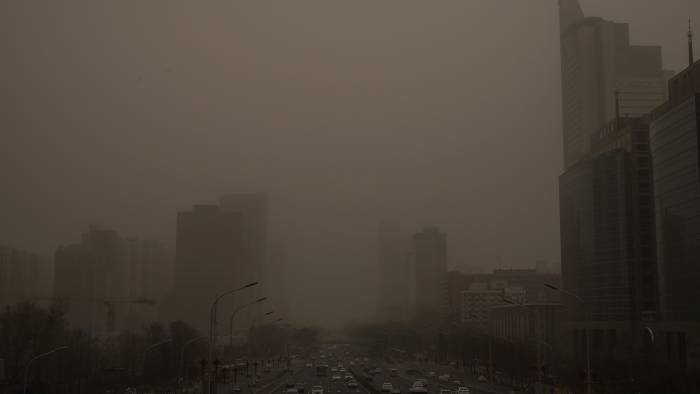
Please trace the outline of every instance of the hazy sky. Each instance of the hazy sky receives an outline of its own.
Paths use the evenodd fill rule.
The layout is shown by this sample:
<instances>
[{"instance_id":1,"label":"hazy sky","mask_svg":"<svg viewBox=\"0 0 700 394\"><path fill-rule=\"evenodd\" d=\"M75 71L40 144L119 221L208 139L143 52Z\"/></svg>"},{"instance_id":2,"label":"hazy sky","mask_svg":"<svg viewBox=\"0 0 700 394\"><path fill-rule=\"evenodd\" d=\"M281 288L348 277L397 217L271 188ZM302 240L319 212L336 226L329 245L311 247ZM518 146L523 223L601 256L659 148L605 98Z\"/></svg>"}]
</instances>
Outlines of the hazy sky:
<instances>
[{"instance_id":1,"label":"hazy sky","mask_svg":"<svg viewBox=\"0 0 700 394\"><path fill-rule=\"evenodd\" d=\"M324 280L325 301L362 310L373 302L373 293L359 290L372 284L373 243L379 219L397 219L411 232L423 225L437 225L448 232L450 266L525 266L540 258L559 261L557 178L561 171L560 84L557 6L555 0L425 0L183 1L6 1L0 2L0 46L3 50L0 85L0 242L50 254L59 243L75 242L90 223L99 223L128 235L174 242L175 213L197 203L215 202L221 193L269 191L273 202L274 237L285 239L295 274L290 278L297 305L318 297L309 291L310 282ZM663 45L664 67L679 70L687 65L685 32L689 13L700 22L700 3L683 0L581 0L585 14L630 23L633 43ZM353 290L361 294L353 304L344 296Z\"/></svg>"}]
</instances>

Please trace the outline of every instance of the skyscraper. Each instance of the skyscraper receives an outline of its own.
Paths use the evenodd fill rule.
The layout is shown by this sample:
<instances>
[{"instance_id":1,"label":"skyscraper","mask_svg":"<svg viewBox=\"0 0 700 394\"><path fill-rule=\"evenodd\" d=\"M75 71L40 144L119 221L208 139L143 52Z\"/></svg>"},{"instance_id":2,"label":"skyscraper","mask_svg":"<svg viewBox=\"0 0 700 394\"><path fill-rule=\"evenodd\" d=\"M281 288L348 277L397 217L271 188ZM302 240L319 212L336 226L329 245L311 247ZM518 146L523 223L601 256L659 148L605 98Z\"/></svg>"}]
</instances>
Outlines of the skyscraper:
<instances>
[{"instance_id":1,"label":"skyscraper","mask_svg":"<svg viewBox=\"0 0 700 394\"><path fill-rule=\"evenodd\" d=\"M653 159L657 239L657 251L659 266L661 303L663 315L667 321L686 321L700 322L700 309L695 301L700 294L697 287L700 282L700 93L700 61L696 63L669 80L669 101L653 112L651 127L651 148Z\"/></svg>"},{"instance_id":2,"label":"skyscraper","mask_svg":"<svg viewBox=\"0 0 700 394\"><path fill-rule=\"evenodd\" d=\"M445 314L447 306L447 245L446 234L435 227L426 227L420 232L414 235L412 239L415 261L416 283L415 287L416 295L416 310L419 316Z\"/></svg>"},{"instance_id":3,"label":"skyscraper","mask_svg":"<svg viewBox=\"0 0 700 394\"><path fill-rule=\"evenodd\" d=\"M656 267L653 249L653 215L651 169L648 136L648 121L637 118L627 118L612 122L591 137L589 153L560 177L560 217L562 260L562 275L564 288L581 296L588 303L592 318L597 321L637 322L653 318L657 309Z\"/></svg>"},{"instance_id":4,"label":"skyscraper","mask_svg":"<svg viewBox=\"0 0 700 394\"><path fill-rule=\"evenodd\" d=\"M244 229L244 220L241 214L223 211L216 205L194 205L191 211L177 212L176 251L175 302L177 307L172 311L173 318L182 319L200 329L208 328L209 320L209 307L217 295L246 283L256 280L253 273L240 269L240 265L245 261L246 239ZM232 310L229 297L220 304L221 310L226 312Z\"/></svg>"},{"instance_id":5,"label":"skyscraper","mask_svg":"<svg viewBox=\"0 0 700 394\"><path fill-rule=\"evenodd\" d=\"M242 234L244 240L242 254L243 258L236 262L236 268L242 277L250 278L251 281L258 281L262 284L241 295L245 300L251 301L263 296L269 296L271 302L274 291L271 281L264 277L264 273L275 274L270 270L266 269L267 262L268 234L268 199L266 193L239 193L220 196L220 210L239 214L243 221ZM260 314L262 310L262 305L258 304L251 306L245 316L253 317Z\"/></svg>"},{"instance_id":6,"label":"skyscraper","mask_svg":"<svg viewBox=\"0 0 700 394\"><path fill-rule=\"evenodd\" d=\"M670 74L662 69L660 46L642 46L630 45L628 24L606 21L597 17L585 17L577 0L559 0L560 28L564 165L567 170L588 152L590 135L618 116L638 117L649 112L666 99L666 81Z\"/></svg>"},{"instance_id":7,"label":"skyscraper","mask_svg":"<svg viewBox=\"0 0 700 394\"><path fill-rule=\"evenodd\" d=\"M408 317L409 276L408 271L409 246L408 237L402 236L398 225L394 223L382 222L379 227L378 235L377 254L379 277L379 287L378 318L382 320L395 321L402 321Z\"/></svg>"}]
</instances>

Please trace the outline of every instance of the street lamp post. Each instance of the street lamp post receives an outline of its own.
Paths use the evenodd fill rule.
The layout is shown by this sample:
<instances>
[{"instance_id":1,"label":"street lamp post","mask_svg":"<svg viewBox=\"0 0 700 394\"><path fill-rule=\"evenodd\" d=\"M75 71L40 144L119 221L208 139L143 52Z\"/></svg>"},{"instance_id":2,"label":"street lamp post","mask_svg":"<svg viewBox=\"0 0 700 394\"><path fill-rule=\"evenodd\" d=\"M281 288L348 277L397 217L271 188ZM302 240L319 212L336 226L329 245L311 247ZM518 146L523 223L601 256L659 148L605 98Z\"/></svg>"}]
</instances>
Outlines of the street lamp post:
<instances>
[{"instance_id":1,"label":"street lamp post","mask_svg":"<svg viewBox=\"0 0 700 394\"><path fill-rule=\"evenodd\" d=\"M263 297L245 305L239 307L234 310L230 317L230 346L233 346L233 323L235 315L240 311L246 308L255 304L255 303L259 303L264 301L268 298L267 297Z\"/></svg>"},{"instance_id":2,"label":"street lamp post","mask_svg":"<svg viewBox=\"0 0 700 394\"><path fill-rule=\"evenodd\" d=\"M186 347L190 344L197 341L206 339L206 337L204 336L199 336L189 340L182 345L180 353L180 363L181 379L184 384L186 377L186 370L184 366L184 355Z\"/></svg>"},{"instance_id":3,"label":"street lamp post","mask_svg":"<svg viewBox=\"0 0 700 394\"><path fill-rule=\"evenodd\" d=\"M62 346L52 350L38 355L29 360L29 361L25 367L24 377L23 392L25 394L26 394L28 386L28 382L29 370L32 363L36 360L43 357L62 350L68 349L68 346Z\"/></svg>"},{"instance_id":4,"label":"street lamp post","mask_svg":"<svg viewBox=\"0 0 700 394\"><path fill-rule=\"evenodd\" d=\"M212 368L214 340L214 327L216 323L216 307L218 303L224 296L255 286L259 284L259 282L253 282L235 289L233 289L216 296L211 306L210 311L209 349L208 354L208 366L209 370L207 386L207 392L211 394L212 390L212 377L213 373Z\"/></svg>"},{"instance_id":5,"label":"street lamp post","mask_svg":"<svg viewBox=\"0 0 700 394\"><path fill-rule=\"evenodd\" d=\"M590 355L591 340L590 335L590 325L592 322L592 318L590 308L584 300L583 298L576 294L565 290L551 284L545 283L544 286L548 288L569 296L580 302L583 308L586 321L586 325L585 330L586 334L586 393L591 394L592 392L591 360Z\"/></svg>"}]
</instances>

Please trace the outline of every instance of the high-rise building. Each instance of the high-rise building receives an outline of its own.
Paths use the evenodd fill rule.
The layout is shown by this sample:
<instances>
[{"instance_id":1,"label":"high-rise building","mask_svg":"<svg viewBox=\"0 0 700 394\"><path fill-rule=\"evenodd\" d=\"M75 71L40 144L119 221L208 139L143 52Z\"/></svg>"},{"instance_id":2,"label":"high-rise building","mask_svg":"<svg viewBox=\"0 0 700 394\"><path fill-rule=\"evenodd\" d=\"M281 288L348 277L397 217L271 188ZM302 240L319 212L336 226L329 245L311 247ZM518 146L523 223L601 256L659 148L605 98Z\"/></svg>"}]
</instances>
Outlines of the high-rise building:
<instances>
[{"instance_id":1,"label":"high-rise building","mask_svg":"<svg viewBox=\"0 0 700 394\"><path fill-rule=\"evenodd\" d=\"M174 300L177 307L171 312L173 318L181 319L202 330L209 328L209 308L217 295L258 279L254 272L241 268L246 260L246 245L249 241L245 235L243 214L225 211L214 205L194 205L191 211L178 212L177 217L176 246L176 267ZM234 308L230 296L218 305L224 317Z\"/></svg>"},{"instance_id":2,"label":"high-rise building","mask_svg":"<svg viewBox=\"0 0 700 394\"><path fill-rule=\"evenodd\" d=\"M59 246L56 250L54 256L54 297L58 300L65 302L67 309L66 320L71 327L85 330L92 334L104 329L104 308L100 301L101 297L101 290L97 285L98 281L96 277L100 275L93 253L85 244L73 244L65 246Z\"/></svg>"},{"instance_id":3,"label":"high-rise building","mask_svg":"<svg viewBox=\"0 0 700 394\"><path fill-rule=\"evenodd\" d=\"M379 298L377 314L380 320L391 321L402 321L407 319L410 305L408 301L409 291L409 246L408 237L402 235L398 225L394 223L382 222L379 227L378 235L377 254L379 277Z\"/></svg>"},{"instance_id":4,"label":"high-rise building","mask_svg":"<svg viewBox=\"0 0 700 394\"><path fill-rule=\"evenodd\" d=\"M166 294L171 289L172 259L164 245L156 241L141 241L135 238L124 238L115 231L91 225L80 243L58 247L54 255L54 298L65 302L68 309L67 320L71 326L85 330L95 335L113 333L119 329L140 327L143 323L158 320L158 312Z\"/></svg>"},{"instance_id":5,"label":"high-rise building","mask_svg":"<svg viewBox=\"0 0 700 394\"><path fill-rule=\"evenodd\" d=\"M700 310L697 306L700 278L700 73L700 62L696 62L669 81L669 101L652 113L651 136L655 200L657 253L659 266L661 309L665 319L674 322L700 322Z\"/></svg>"},{"instance_id":6,"label":"high-rise building","mask_svg":"<svg viewBox=\"0 0 700 394\"><path fill-rule=\"evenodd\" d=\"M415 275L416 311L419 316L444 314L447 310L447 243L446 234L435 227L428 227L415 234L412 239L415 262Z\"/></svg>"},{"instance_id":7,"label":"high-rise building","mask_svg":"<svg viewBox=\"0 0 700 394\"><path fill-rule=\"evenodd\" d=\"M560 28L564 164L566 170L577 163L589 150L590 135L618 116L640 117L664 102L666 96L666 81L670 74L662 68L660 47L630 45L628 24L606 21L597 17L585 17L577 0L559 0Z\"/></svg>"},{"instance_id":8,"label":"high-rise building","mask_svg":"<svg viewBox=\"0 0 700 394\"><path fill-rule=\"evenodd\" d=\"M241 296L241 298L251 301L264 295L270 295L275 291L271 288L272 283L263 276L265 272L271 273L271 270L266 269L268 241L268 196L264 193L239 193L223 195L219 198L221 211L235 212L240 215L243 221L244 251L243 249L244 258L237 262L237 268L243 276L262 283ZM251 316L259 315L262 311L263 305L254 305L249 309Z\"/></svg>"},{"instance_id":9,"label":"high-rise building","mask_svg":"<svg viewBox=\"0 0 700 394\"><path fill-rule=\"evenodd\" d=\"M0 245L0 309L19 302L45 297L50 294L50 286L46 282L47 270L45 262L40 256L30 252L6 246Z\"/></svg>"},{"instance_id":10,"label":"high-rise building","mask_svg":"<svg viewBox=\"0 0 700 394\"><path fill-rule=\"evenodd\" d=\"M636 322L654 319L657 308L656 271L656 260L654 255L653 194L648 136L648 121L638 118L626 118L611 122L591 137L590 150L577 164L567 170L560 178L560 221L562 260L562 275L564 288L579 295L588 303L593 320L602 321ZM578 319L584 319L579 308Z\"/></svg>"}]
</instances>

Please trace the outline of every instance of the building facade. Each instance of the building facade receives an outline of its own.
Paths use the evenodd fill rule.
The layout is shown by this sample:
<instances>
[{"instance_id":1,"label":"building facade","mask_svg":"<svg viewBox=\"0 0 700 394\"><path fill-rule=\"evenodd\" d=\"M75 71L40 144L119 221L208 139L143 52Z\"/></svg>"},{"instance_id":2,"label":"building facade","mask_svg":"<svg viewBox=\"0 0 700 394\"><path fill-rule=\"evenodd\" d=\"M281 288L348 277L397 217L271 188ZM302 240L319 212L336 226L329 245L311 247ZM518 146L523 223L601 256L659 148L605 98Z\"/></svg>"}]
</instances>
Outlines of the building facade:
<instances>
[{"instance_id":1,"label":"building facade","mask_svg":"<svg viewBox=\"0 0 700 394\"><path fill-rule=\"evenodd\" d=\"M378 319L384 321L405 321L409 316L409 244L408 237L403 236L397 224L386 222L379 224L377 243L377 259L379 278L379 284Z\"/></svg>"},{"instance_id":2,"label":"building facade","mask_svg":"<svg viewBox=\"0 0 700 394\"><path fill-rule=\"evenodd\" d=\"M669 81L669 100L653 112L650 130L650 142L653 160L654 194L656 226L656 248L658 263L660 308L664 321L660 324L652 327L658 340L655 350L658 358L673 368L687 374L689 370L700 371L700 310L695 302L700 294L698 283L700 277L700 62L696 62Z\"/></svg>"},{"instance_id":3,"label":"building facade","mask_svg":"<svg viewBox=\"0 0 700 394\"><path fill-rule=\"evenodd\" d=\"M239 265L245 261L247 240L244 228L244 219L241 214L222 210L216 205L194 205L191 210L177 213L175 290L174 297L176 306L172 311L173 318L182 319L200 330L209 329L209 308L217 295L257 280L257 276L253 272L240 270ZM231 311L235 308L228 298L218 306L224 311Z\"/></svg>"},{"instance_id":4,"label":"building facade","mask_svg":"<svg viewBox=\"0 0 700 394\"><path fill-rule=\"evenodd\" d=\"M526 300L526 293L525 289L518 287L509 287L507 282L496 281L489 283L477 283L471 284L469 289L461 292L461 323L485 332L489 332L491 315L490 311L493 306L502 305L511 303L516 304L523 304Z\"/></svg>"},{"instance_id":5,"label":"building facade","mask_svg":"<svg viewBox=\"0 0 700 394\"><path fill-rule=\"evenodd\" d=\"M630 45L628 25L604 20L596 17L585 17L577 0L560 0L560 26L564 167L570 168L589 152L589 135L618 116L638 117L646 114L666 100L666 81L670 74L662 68L661 47Z\"/></svg>"},{"instance_id":6,"label":"building facade","mask_svg":"<svg viewBox=\"0 0 700 394\"><path fill-rule=\"evenodd\" d=\"M446 312L447 286L447 243L446 234L435 227L427 227L412 237L412 246L415 263L415 275L416 311L419 316L432 315L440 315Z\"/></svg>"}]
</instances>

